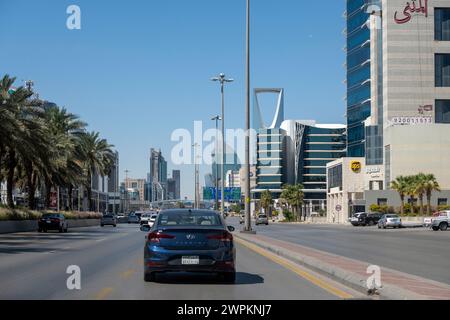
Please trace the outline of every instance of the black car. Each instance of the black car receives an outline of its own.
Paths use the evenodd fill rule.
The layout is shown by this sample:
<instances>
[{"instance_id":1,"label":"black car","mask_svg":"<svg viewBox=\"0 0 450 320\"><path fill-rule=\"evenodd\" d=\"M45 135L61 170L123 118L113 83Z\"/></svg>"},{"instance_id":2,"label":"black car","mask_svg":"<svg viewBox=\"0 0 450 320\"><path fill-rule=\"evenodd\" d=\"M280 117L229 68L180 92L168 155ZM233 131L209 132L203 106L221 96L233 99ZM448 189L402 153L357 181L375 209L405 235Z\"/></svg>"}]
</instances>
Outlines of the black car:
<instances>
[{"instance_id":1,"label":"black car","mask_svg":"<svg viewBox=\"0 0 450 320\"><path fill-rule=\"evenodd\" d=\"M350 219L350 223L354 226L373 226L379 223L377 222L382 218L383 214L375 213L367 213L363 212L361 213L357 213Z\"/></svg>"},{"instance_id":2,"label":"black car","mask_svg":"<svg viewBox=\"0 0 450 320\"><path fill-rule=\"evenodd\" d=\"M55 214L44 214L38 221L38 232L46 232L49 230L57 230L61 233L64 232L68 232L68 223L63 214L53 213Z\"/></svg>"}]
</instances>

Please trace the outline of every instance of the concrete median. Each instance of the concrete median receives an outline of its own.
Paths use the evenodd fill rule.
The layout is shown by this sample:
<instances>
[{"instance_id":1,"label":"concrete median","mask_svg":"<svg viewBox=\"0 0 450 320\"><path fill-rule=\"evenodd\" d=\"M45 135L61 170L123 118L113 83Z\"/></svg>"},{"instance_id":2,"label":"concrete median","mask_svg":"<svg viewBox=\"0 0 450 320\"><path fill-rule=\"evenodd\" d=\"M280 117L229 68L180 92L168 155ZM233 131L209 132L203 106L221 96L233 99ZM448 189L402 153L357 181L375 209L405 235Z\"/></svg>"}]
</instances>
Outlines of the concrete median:
<instances>
[{"instance_id":1,"label":"concrete median","mask_svg":"<svg viewBox=\"0 0 450 320\"><path fill-rule=\"evenodd\" d=\"M38 228L38 222L35 220L26 220L24 221L0 221L0 234L36 231ZM68 229L75 228L88 227L100 225L100 219L80 219L78 220L68 220Z\"/></svg>"}]
</instances>

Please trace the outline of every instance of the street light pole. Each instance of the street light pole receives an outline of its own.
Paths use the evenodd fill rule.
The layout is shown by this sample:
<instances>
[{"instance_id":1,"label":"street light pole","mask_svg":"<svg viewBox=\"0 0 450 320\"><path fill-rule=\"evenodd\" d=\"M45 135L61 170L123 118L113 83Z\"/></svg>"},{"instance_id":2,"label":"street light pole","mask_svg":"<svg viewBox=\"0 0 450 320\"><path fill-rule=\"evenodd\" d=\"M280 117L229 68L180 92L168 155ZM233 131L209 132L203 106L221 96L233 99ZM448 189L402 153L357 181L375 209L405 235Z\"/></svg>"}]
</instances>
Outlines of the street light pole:
<instances>
[{"instance_id":1,"label":"street light pole","mask_svg":"<svg viewBox=\"0 0 450 320\"><path fill-rule=\"evenodd\" d=\"M227 79L224 73L221 73L219 76L211 79L213 81L219 81L221 85L221 95L222 127L222 153L221 176L221 213L224 217L224 211L225 195L224 197L225 189L225 180L224 178L225 174L224 169L226 152L225 135L225 115L224 92L224 84L229 83L235 81L232 79Z\"/></svg>"},{"instance_id":2,"label":"street light pole","mask_svg":"<svg viewBox=\"0 0 450 320\"><path fill-rule=\"evenodd\" d=\"M194 143L192 146L194 147L194 163L195 177L194 182L195 186L194 191L195 189L195 196L194 207L195 209L199 209L199 176L197 160L197 149L199 145L198 143Z\"/></svg>"},{"instance_id":3,"label":"street light pole","mask_svg":"<svg viewBox=\"0 0 450 320\"><path fill-rule=\"evenodd\" d=\"M251 220L250 211L251 200L250 181L250 0L247 0L246 3L246 124L245 147L245 165L244 163L245 171L244 169L245 175L245 223L244 232L252 232Z\"/></svg>"},{"instance_id":4,"label":"street light pole","mask_svg":"<svg viewBox=\"0 0 450 320\"><path fill-rule=\"evenodd\" d=\"M215 196L215 209L218 210L219 210L218 191L219 188L218 183L218 174L219 176L218 167L218 145L217 141L218 133L218 121L222 118L218 115L214 117L210 120L215 120L216 126L216 130L215 149Z\"/></svg>"}]
</instances>

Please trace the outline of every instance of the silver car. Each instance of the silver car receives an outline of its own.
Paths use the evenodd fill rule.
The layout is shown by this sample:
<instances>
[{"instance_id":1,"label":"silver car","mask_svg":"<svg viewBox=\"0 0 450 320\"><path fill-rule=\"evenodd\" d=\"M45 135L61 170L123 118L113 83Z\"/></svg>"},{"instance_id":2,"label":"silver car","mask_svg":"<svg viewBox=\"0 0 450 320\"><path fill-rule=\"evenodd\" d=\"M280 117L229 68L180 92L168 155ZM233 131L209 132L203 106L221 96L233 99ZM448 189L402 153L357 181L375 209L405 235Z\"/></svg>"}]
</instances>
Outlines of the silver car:
<instances>
[{"instance_id":1,"label":"silver car","mask_svg":"<svg viewBox=\"0 0 450 320\"><path fill-rule=\"evenodd\" d=\"M259 214L257 218L255 223L257 224L255 225L259 225L262 224L267 225L269 224L269 220L267 216L268 215L263 214Z\"/></svg>"},{"instance_id":2,"label":"silver car","mask_svg":"<svg viewBox=\"0 0 450 320\"><path fill-rule=\"evenodd\" d=\"M101 227L104 227L106 225L110 225L114 227L117 227L117 220L115 215L111 214L104 214L101 220Z\"/></svg>"},{"instance_id":3,"label":"silver car","mask_svg":"<svg viewBox=\"0 0 450 320\"><path fill-rule=\"evenodd\" d=\"M396 228L400 228L402 227L402 223L401 219L398 215L394 214L386 214L382 216L378 223L378 228L381 229L381 228L385 229L391 227L395 229Z\"/></svg>"},{"instance_id":4,"label":"silver car","mask_svg":"<svg viewBox=\"0 0 450 320\"><path fill-rule=\"evenodd\" d=\"M134 213L130 213L132 214L129 214L128 219L128 224L135 223L139 224L140 222L140 217Z\"/></svg>"}]
</instances>

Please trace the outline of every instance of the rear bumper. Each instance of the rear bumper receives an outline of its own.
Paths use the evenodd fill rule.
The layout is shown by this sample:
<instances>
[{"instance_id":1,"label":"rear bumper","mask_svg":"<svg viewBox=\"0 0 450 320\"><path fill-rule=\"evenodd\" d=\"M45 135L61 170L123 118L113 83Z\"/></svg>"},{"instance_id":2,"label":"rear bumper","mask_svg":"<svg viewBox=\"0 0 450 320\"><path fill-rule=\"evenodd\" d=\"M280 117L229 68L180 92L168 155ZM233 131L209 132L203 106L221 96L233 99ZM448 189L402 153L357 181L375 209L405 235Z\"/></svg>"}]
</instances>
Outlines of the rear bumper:
<instances>
[{"instance_id":1,"label":"rear bumper","mask_svg":"<svg viewBox=\"0 0 450 320\"><path fill-rule=\"evenodd\" d=\"M182 251L160 250L153 251L146 247L144 254L144 269L146 273L153 272L198 272L202 273L235 272L235 259L236 255L234 247L228 248L220 248L216 250ZM200 260L200 265L182 265L181 260L183 256L198 256Z\"/></svg>"},{"instance_id":2,"label":"rear bumper","mask_svg":"<svg viewBox=\"0 0 450 320\"><path fill-rule=\"evenodd\" d=\"M40 222L38 223L38 227L39 229L54 230L58 230L63 226L59 223L47 223Z\"/></svg>"}]
</instances>

